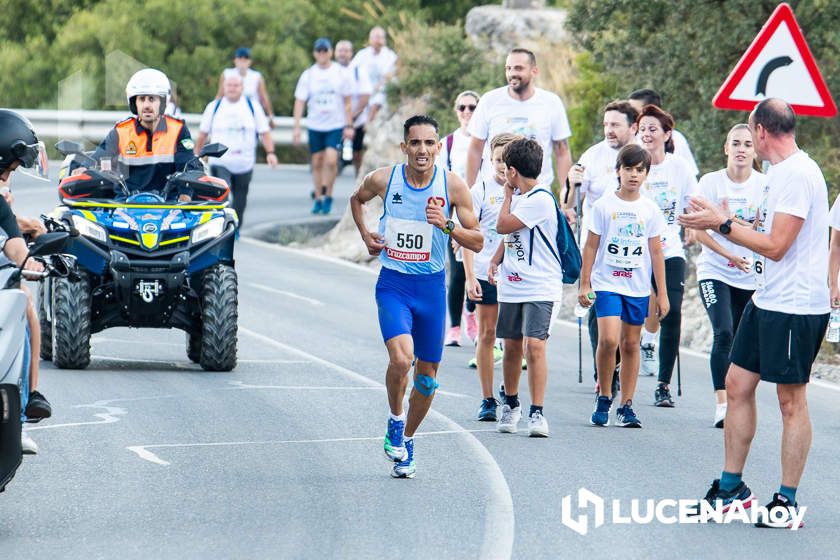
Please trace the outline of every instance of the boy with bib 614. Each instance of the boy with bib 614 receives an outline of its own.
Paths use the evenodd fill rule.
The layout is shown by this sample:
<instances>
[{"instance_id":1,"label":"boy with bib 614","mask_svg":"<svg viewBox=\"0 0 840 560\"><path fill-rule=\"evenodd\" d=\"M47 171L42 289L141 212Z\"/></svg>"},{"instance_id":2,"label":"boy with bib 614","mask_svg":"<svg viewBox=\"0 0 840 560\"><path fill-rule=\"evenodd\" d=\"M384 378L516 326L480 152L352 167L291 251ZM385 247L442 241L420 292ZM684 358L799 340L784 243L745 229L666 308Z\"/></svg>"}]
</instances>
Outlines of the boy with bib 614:
<instances>
[{"instance_id":1,"label":"boy with bib 614","mask_svg":"<svg viewBox=\"0 0 840 560\"><path fill-rule=\"evenodd\" d=\"M648 313L651 270L658 286L665 286L665 267L660 237L665 227L662 211L649 199L640 195L640 191L651 165L650 155L638 145L631 144L623 147L618 153L616 167L620 189L605 195L593 205L587 240L583 251L579 299L581 305L588 307L594 304L597 315L599 336L596 354L596 366L600 391L590 421L594 426L608 426L609 414L615 396L611 392L616 350L620 346L621 363L620 370L621 404L617 411L618 426L641 428L641 423L631 407L639 372L641 328ZM669 302L666 290L659 290L657 297L657 311L660 318L669 312Z\"/></svg>"}]
</instances>

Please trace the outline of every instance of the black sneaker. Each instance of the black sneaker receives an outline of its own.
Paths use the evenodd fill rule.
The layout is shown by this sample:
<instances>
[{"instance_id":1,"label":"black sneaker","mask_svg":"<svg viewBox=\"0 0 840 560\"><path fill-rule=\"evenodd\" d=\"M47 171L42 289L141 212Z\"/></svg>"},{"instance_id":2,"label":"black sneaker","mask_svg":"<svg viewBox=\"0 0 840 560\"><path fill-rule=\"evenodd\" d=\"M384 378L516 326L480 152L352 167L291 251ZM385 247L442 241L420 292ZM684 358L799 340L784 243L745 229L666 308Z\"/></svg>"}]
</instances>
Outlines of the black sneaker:
<instances>
[{"instance_id":1,"label":"black sneaker","mask_svg":"<svg viewBox=\"0 0 840 560\"><path fill-rule=\"evenodd\" d=\"M654 404L655 406L660 407L672 408L675 406L668 387L664 383L660 383L655 391Z\"/></svg>"},{"instance_id":2,"label":"black sneaker","mask_svg":"<svg viewBox=\"0 0 840 560\"><path fill-rule=\"evenodd\" d=\"M744 510L751 508L755 501L755 499L750 489L748 488L742 480L737 487L731 491L727 491L720 488L720 479L715 479L712 483L711 487L705 496L702 500L714 506L716 501L720 500L722 503L722 513L727 512L736 500L742 502ZM689 511L690 515L700 515L700 507L698 503L693 509Z\"/></svg>"},{"instance_id":3,"label":"black sneaker","mask_svg":"<svg viewBox=\"0 0 840 560\"><path fill-rule=\"evenodd\" d=\"M478 421L493 422L497 422L497 408L500 404L492 397L483 399L478 414Z\"/></svg>"},{"instance_id":4,"label":"black sneaker","mask_svg":"<svg viewBox=\"0 0 840 560\"><path fill-rule=\"evenodd\" d=\"M25 410L25 414L27 418L27 422L34 423L38 422L43 419L51 417L52 412L50 403L47 400L39 391L32 391L29 396L28 403Z\"/></svg>"},{"instance_id":5,"label":"black sneaker","mask_svg":"<svg viewBox=\"0 0 840 560\"><path fill-rule=\"evenodd\" d=\"M499 402L504 404L505 400L505 396L506 398L504 384L500 384L498 391L499 397Z\"/></svg>"},{"instance_id":6,"label":"black sneaker","mask_svg":"<svg viewBox=\"0 0 840 560\"><path fill-rule=\"evenodd\" d=\"M755 525L762 528L781 528L794 529L793 524L795 521L791 512L798 512L799 508L797 503L791 504L787 497L779 493L774 493L773 499L766 507L767 513L759 516L759 520ZM804 522L799 519L797 528L804 528Z\"/></svg>"}]
</instances>

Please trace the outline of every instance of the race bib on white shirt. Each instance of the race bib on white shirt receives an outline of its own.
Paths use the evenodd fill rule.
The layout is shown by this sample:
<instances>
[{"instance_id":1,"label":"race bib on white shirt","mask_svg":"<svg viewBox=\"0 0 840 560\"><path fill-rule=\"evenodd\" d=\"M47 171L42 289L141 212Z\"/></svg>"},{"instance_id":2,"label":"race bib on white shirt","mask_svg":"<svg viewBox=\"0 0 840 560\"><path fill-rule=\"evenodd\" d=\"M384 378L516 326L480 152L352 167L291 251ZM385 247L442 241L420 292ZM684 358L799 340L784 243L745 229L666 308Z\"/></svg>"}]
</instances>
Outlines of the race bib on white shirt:
<instances>
[{"instance_id":1,"label":"race bib on white shirt","mask_svg":"<svg viewBox=\"0 0 840 560\"><path fill-rule=\"evenodd\" d=\"M433 226L426 222L388 217L385 226L385 249L388 257L395 260L407 262L430 262L431 254Z\"/></svg>"},{"instance_id":2,"label":"race bib on white shirt","mask_svg":"<svg viewBox=\"0 0 840 560\"><path fill-rule=\"evenodd\" d=\"M610 232L611 236L607 238L606 252L604 256L604 261L607 265L620 268L633 269L642 267L644 256L644 247L647 242L643 225L637 221L625 220L624 223L619 222L615 224L614 230Z\"/></svg>"}]
</instances>

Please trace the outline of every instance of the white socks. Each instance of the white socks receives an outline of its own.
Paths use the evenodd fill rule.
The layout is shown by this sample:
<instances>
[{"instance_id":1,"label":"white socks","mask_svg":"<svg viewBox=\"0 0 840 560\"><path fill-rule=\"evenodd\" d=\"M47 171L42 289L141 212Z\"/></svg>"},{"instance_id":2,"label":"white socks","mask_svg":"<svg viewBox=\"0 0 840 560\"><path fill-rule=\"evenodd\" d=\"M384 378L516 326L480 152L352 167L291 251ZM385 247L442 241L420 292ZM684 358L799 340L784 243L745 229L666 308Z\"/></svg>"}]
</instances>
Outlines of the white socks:
<instances>
[{"instance_id":1,"label":"white socks","mask_svg":"<svg viewBox=\"0 0 840 560\"><path fill-rule=\"evenodd\" d=\"M645 328L643 327L641 340L641 344L644 345L650 344L655 345L658 339L658 331L654 332L650 332Z\"/></svg>"}]
</instances>

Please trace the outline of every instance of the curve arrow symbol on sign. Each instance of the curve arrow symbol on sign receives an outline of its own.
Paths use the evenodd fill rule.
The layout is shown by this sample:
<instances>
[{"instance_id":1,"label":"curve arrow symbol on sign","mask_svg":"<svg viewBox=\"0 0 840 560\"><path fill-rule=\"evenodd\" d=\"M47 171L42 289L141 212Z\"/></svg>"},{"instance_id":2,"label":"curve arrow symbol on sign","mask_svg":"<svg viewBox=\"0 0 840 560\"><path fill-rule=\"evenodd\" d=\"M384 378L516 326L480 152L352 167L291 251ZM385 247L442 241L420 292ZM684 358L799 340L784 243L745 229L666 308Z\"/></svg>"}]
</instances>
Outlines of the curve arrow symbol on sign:
<instances>
[{"instance_id":1,"label":"curve arrow symbol on sign","mask_svg":"<svg viewBox=\"0 0 840 560\"><path fill-rule=\"evenodd\" d=\"M771 73L777 69L783 67L790 65L793 61L791 57L787 56L781 56L772 59L766 63L759 74L756 86L756 95L761 94L766 96L766 91L767 83Z\"/></svg>"}]
</instances>

